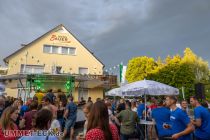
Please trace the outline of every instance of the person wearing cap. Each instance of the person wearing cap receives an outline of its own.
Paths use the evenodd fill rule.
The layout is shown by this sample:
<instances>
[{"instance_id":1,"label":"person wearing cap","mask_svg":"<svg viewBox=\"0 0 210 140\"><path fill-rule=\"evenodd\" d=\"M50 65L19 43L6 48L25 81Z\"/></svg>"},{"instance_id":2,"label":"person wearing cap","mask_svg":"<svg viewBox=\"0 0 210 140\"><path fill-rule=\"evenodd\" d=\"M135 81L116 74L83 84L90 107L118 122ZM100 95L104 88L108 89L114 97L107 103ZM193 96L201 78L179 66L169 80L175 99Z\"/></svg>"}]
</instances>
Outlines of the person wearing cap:
<instances>
[{"instance_id":1,"label":"person wearing cap","mask_svg":"<svg viewBox=\"0 0 210 140\"><path fill-rule=\"evenodd\" d=\"M194 128L191 122L190 123L190 119L186 113L181 109L176 106L177 99L176 96L167 96L166 99L166 106L170 108L171 110L170 121L168 126L168 124L164 124L163 126L164 128L169 130L172 131L172 139L183 140L191 140L191 135L189 135L193 132Z\"/></svg>"}]
</instances>

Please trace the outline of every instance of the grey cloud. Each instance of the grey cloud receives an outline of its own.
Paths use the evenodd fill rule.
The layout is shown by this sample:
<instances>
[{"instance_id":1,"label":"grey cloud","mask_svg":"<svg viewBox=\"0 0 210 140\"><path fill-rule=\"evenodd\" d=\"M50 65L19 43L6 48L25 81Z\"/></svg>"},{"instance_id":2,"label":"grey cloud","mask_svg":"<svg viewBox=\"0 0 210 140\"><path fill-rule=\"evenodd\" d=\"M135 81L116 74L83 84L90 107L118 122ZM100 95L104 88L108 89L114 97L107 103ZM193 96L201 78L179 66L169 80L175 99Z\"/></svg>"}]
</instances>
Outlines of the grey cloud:
<instances>
[{"instance_id":1,"label":"grey cloud","mask_svg":"<svg viewBox=\"0 0 210 140\"><path fill-rule=\"evenodd\" d=\"M108 0L94 0L90 2L83 0L71 1L57 0L39 0L33 1L25 0L21 1L15 0L9 0L7 1L0 1L0 20L1 18L0 29L5 34L0 34L1 46L0 59L2 59L13 52L18 49L21 43L28 43L32 41L57 25L62 23L68 28L98 57L104 62L107 67L113 66L118 64L122 61L125 63L131 58L135 56L147 55L153 57L172 55L183 52L184 48L188 46L192 48L197 54L210 62L210 57L208 54L209 49L210 27L210 1L184 0L177 1L161 0L134 0L130 1L126 0L118 0L114 1Z\"/></svg>"}]
</instances>

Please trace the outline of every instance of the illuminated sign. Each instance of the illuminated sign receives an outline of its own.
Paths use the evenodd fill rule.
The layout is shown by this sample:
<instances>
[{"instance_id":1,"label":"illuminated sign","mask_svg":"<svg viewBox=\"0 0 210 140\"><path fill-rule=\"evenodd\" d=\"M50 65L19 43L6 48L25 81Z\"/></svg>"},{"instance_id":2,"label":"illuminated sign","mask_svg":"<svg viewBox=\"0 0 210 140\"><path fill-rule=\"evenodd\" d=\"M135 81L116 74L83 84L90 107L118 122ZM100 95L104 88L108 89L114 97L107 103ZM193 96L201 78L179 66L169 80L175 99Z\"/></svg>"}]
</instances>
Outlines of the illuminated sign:
<instances>
[{"instance_id":1,"label":"illuminated sign","mask_svg":"<svg viewBox=\"0 0 210 140\"><path fill-rule=\"evenodd\" d=\"M57 35L52 35L50 39L50 41L57 41L65 43L70 43L71 42L68 38L67 36Z\"/></svg>"}]
</instances>

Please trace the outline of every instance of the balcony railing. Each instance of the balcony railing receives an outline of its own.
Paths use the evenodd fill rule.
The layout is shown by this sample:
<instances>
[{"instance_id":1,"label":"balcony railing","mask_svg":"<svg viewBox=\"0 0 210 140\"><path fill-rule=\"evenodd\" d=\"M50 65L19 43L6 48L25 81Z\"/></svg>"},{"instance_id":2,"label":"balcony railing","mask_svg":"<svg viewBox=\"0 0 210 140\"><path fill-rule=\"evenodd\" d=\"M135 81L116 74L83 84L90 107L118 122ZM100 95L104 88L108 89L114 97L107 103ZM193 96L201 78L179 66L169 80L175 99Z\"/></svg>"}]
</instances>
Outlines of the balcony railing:
<instances>
[{"instance_id":1,"label":"balcony railing","mask_svg":"<svg viewBox=\"0 0 210 140\"><path fill-rule=\"evenodd\" d=\"M83 75L76 74L72 75L75 76L76 81L81 82L91 80L98 80L104 82L103 86L108 87L106 86L111 87L118 85L117 84L117 76L115 75Z\"/></svg>"}]
</instances>

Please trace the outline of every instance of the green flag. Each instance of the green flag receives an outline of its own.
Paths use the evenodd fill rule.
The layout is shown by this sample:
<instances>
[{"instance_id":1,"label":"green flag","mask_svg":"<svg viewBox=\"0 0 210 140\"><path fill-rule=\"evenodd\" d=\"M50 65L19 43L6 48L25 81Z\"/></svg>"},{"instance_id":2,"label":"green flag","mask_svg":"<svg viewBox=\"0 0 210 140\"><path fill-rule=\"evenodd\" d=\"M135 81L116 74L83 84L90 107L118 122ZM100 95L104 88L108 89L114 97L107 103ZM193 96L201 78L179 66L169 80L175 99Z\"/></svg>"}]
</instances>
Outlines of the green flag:
<instances>
[{"instance_id":1,"label":"green flag","mask_svg":"<svg viewBox=\"0 0 210 140\"><path fill-rule=\"evenodd\" d=\"M123 64L121 63L119 67L120 69L120 84L122 81L122 79L123 75L122 77L123 68Z\"/></svg>"}]
</instances>

